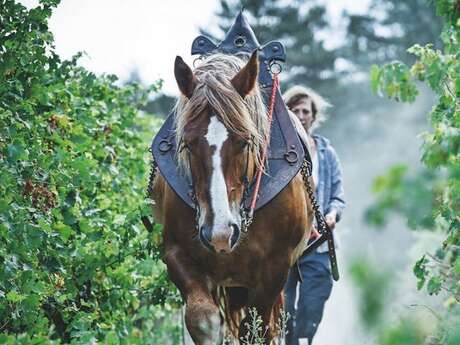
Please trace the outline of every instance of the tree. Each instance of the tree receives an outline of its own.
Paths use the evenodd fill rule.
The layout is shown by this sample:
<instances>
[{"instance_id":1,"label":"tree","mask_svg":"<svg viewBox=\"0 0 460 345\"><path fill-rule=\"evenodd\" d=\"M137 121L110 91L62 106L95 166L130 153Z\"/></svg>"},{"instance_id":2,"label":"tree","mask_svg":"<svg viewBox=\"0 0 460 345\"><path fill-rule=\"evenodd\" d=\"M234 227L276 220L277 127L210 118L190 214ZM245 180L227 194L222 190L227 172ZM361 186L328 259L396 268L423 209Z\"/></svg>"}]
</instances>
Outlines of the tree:
<instances>
[{"instance_id":1,"label":"tree","mask_svg":"<svg viewBox=\"0 0 460 345\"><path fill-rule=\"evenodd\" d=\"M442 28L442 18L435 15L434 5L427 0L373 0L367 14L344 14L348 21L346 43L342 49L342 55L350 61L359 71L368 71L371 64L385 63L394 59L409 63L414 60L413 55L408 53L406 49L416 43L422 44L433 43L440 44L439 35Z\"/></svg>"},{"instance_id":2,"label":"tree","mask_svg":"<svg viewBox=\"0 0 460 345\"><path fill-rule=\"evenodd\" d=\"M177 98L163 93L159 93L155 98L149 100L141 109L151 114L165 118L170 114L176 102Z\"/></svg>"}]
</instances>

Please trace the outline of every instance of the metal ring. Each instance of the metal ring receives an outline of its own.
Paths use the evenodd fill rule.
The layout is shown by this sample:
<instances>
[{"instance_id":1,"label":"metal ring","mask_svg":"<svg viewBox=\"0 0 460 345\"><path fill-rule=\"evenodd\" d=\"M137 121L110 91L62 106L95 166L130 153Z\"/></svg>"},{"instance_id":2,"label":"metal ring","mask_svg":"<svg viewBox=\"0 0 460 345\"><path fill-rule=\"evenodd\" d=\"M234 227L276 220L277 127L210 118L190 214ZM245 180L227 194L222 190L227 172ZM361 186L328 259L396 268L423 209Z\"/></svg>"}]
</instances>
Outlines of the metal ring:
<instances>
[{"instance_id":1,"label":"metal ring","mask_svg":"<svg viewBox=\"0 0 460 345\"><path fill-rule=\"evenodd\" d=\"M237 47L242 47L246 45L246 37L242 35L240 35L236 37L234 41L234 45Z\"/></svg>"},{"instance_id":2,"label":"metal ring","mask_svg":"<svg viewBox=\"0 0 460 345\"><path fill-rule=\"evenodd\" d=\"M203 60L204 56L202 55L200 55L200 56L194 59L192 64L195 69L197 67L196 62L197 64L197 61Z\"/></svg>"},{"instance_id":3,"label":"metal ring","mask_svg":"<svg viewBox=\"0 0 460 345\"><path fill-rule=\"evenodd\" d=\"M282 71L282 65L275 60L271 60L269 68L271 73L276 75L281 73Z\"/></svg>"},{"instance_id":4,"label":"metal ring","mask_svg":"<svg viewBox=\"0 0 460 345\"><path fill-rule=\"evenodd\" d=\"M287 162L291 164L291 165L296 163L298 160L298 153L294 150L289 150L284 156Z\"/></svg>"},{"instance_id":5,"label":"metal ring","mask_svg":"<svg viewBox=\"0 0 460 345\"><path fill-rule=\"evenodd\" d=\"M164 154L165 153L169 151L173 146L173 145L169 140L165 139L161 140L158 146L159 147L159 151Z\"/></svg>"}]
</instances>

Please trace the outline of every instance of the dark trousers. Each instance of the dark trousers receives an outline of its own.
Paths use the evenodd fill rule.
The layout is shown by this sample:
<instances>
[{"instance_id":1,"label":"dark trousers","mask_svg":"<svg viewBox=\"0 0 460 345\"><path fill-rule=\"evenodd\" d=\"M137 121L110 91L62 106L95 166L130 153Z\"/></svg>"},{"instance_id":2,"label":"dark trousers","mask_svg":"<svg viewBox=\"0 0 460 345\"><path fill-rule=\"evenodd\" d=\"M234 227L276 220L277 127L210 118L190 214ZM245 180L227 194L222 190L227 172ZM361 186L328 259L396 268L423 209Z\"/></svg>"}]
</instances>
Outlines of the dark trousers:
<instances>
[{"instance_id":1,"label":"dark trousers","mask_svg":"<svg viewBox=\"0 0 460 345\"><path fill-rule=\"evenodd\" d=\"M286 345L299 345L299 339L308 339L308 344L311 345L316 332L323 315L324 306L331 293L332 287L332 280L328 253L319 253L315 252L307 256L302 256L299 260L299 266L302 274L303 282L299 282L294 267L289 273L288 279L284 288L285 298L285 310L290 316L287 325ZM295 304L297 295L297 284L299 284L299 293L296 309Z\"/></svg>"}]
</instances>

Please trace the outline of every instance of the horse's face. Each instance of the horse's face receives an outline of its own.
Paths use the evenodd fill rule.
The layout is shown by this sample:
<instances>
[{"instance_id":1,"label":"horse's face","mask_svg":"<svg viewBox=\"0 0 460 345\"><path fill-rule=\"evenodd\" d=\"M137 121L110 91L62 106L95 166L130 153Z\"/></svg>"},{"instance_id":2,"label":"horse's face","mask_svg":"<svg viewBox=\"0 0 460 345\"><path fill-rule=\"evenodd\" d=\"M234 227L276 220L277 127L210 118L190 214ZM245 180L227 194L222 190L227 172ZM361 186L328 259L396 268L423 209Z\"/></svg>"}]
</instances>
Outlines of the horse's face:
<instances>
[{"instance_id":1,"label":"horse's face","mask_svg":"<svg viewBox=\"0 0 460 345\"><path fill-rule=\"evenodd\" d=\"M239 211L244 189L243 177L247 174L246 170L248 155L246 145L247 141L232 134L217 117L210 112L206 112L193 123L186 127L183 139L185 149L188 150L189 163L199 209L199 216L198 223L200 240L207 246L213 248L218 252L230 252L235 246L239 238L241 220Z\"/></svg>"},{"instance_id":2,"label":"horse's face","mask_svg":"<svg viewBox=\"0 0 460 345\"><path fill-rule=\"evenodd\" d=\"M241 224L240 207L244 192L244 179L248 174L252 174L254 165L248 151L248 138L243 138L234 134L228 130L212 109L207 109L185 125L182 141L188 156L190 171L192 177L199 210L198 224L200 241L207 247L214 250L218 253L229 253L234 249L238 242ZM232 80L232 84L243 97L250 92L255 83L255 79L248 84L247 78L257 78L257 55L255 53L248 63ZM188 66L179 58L176 59L175 74L180 89L186 97L190 98L197 82ZM244 78L245 87L240 85L238 78ZM239 75L248 72L252 75ZM256 68L254 75L252 68Z\"/></svg>"}]
</instances>

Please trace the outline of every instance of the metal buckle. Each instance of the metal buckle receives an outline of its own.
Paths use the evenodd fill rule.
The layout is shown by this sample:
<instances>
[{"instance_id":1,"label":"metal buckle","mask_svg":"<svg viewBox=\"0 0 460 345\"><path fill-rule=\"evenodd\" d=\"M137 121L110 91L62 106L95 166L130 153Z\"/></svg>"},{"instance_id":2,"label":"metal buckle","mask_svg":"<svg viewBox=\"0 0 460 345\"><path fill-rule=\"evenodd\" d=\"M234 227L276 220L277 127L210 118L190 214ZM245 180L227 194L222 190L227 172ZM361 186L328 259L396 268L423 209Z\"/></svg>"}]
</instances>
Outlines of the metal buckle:
<instances>
[{"instance_id":1,"label":"metal buckle","mask_svg":"<svg viewBox=\"0 0 460 345\"><path fill-rule=\"evenodd\" d=\"M173 145L168 139L165 139L161 140L158 146L159 147L159 151L163 154L168 153L166 152L170 151L173 146Z\"/></svg>"},{"instance_id":2,"label":"metal buckle","mask_svg":"<svg viewBox=\"0 0 460 345\"><path fill-rule=\"evenodd\" d=\"M296 163L298 160L298 154L294 149L293 151L292 149L287 152L286 152L284 156L287 162L292 165Z\"/></svg>"}]
</instances>

